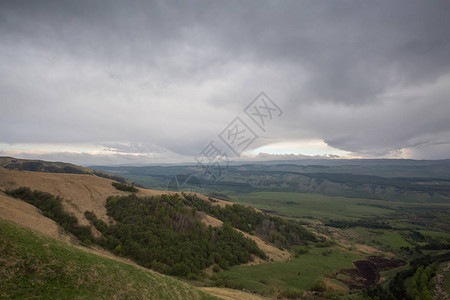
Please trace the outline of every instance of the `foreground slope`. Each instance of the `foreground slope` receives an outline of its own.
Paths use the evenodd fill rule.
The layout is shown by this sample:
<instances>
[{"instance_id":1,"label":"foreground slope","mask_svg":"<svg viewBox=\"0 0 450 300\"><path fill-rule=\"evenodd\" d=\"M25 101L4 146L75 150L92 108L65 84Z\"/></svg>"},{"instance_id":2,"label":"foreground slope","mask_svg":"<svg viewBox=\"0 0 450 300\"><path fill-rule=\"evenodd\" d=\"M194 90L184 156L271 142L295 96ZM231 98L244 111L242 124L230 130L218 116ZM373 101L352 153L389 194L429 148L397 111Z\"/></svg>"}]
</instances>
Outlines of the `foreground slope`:
<instances>
[{"instance_id":1,"label":"foreground slope","mask_svg":"<svg viewBox=\"0 0 450 300\"><path fill-rule=\"evenodd\" d=\"M186 284L173 278L145 269L99 256L35 232L8 221L0 219L0 292L0 297L13 298L30 298L38 296L43 298L56 299L94 298L99 299L120 299L124 298L139 299L213 299L215 298Z\"/></svg>"}]
</instances>

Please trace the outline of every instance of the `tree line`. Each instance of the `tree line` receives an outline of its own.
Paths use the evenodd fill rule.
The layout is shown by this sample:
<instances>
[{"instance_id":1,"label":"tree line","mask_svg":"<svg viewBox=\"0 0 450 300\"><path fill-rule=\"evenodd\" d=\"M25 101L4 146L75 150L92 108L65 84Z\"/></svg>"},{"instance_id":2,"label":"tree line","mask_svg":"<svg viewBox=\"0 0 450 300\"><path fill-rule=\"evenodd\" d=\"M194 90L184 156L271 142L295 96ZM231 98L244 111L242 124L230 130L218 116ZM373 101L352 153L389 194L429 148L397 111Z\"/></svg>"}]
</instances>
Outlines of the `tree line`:
<instances>
[{"instance_id":1,"label":"tree line","mask_svg":"<svg viewBox=\"0 0 450 300\"><path fill-rule=\"evenodd\" d=\"M248 233L257 235L266 241L274 244L281 248L282 247L288 248L293 245L301 245L308 241L317 241L316 236L299 224L281 218L276 216L269 215L265 213L258 212L252 208L237 204L223 206L217 205L212 205L210 201L203 200L194 195L183 194L185 200L184 204L205 212L224 222L229 222L233 227Z\"/></svg>"}]
</instances>

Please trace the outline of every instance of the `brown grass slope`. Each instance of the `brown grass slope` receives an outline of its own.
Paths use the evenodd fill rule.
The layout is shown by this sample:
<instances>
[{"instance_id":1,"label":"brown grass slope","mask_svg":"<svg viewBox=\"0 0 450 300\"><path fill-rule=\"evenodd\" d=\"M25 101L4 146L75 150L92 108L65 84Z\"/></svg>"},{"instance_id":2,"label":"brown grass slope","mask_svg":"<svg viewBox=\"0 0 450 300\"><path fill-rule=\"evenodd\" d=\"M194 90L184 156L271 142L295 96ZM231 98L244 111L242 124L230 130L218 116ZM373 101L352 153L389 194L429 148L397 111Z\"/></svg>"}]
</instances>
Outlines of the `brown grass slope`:
<instances>
[{"instance_id":1,"label":"brown grass slope","mask_svg":"<svg viewBox=\"0 0 450 300\"><path fill-rule=\"evenodd\" d=\"M50 219L43 216L37 208L25 202L8 196L0 192L0 218L11 221L20 225L54 238L58 239L67 240L68 238L67 234L65 234L63 229L59 227L57 223Z\"/></svg>"},{"instance_id":2,"label":"brown grass slope","mask_svg":"<svg viewBox=\"0 0 450 300\"><path fill-rule=\"evenodd\" d=\"M84 216L85 210L92 211L101 219L106 222L109 222L109 218L106 214L106 208L105 206L107 197L114 195L127 195L127 192L120 191L112 186L112 180L92 175L84 174L76 174L54 173L37 172L10 170L0 168L0 189L5 190L13 189L24 186L32 189L50 193L59 196L63 198L63 205L65 210L74 214L78 219L81 225L88 225L89 223ZM158 195L163 192L143 189L139 189L140 196L147 196Z\"/></svg>"}]
</instances>

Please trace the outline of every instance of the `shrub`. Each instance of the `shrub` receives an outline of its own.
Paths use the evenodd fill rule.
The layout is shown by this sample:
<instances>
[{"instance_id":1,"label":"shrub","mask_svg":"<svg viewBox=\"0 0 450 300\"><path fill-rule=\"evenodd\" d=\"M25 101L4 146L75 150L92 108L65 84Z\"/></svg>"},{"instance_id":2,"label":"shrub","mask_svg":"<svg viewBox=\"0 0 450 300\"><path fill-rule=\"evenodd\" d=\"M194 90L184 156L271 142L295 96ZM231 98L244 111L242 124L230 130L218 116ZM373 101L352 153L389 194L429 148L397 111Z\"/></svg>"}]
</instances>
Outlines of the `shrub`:
<instances>
[{"instance_id":1,"label":"shrub","mask_svg":"<svg viewBox=\"0 0 450 300\"><path fill-rule=\"evenodd\" d=\"M280 296L283 298L292 299L299 299L301 296L302 295L301 292L295 289L291 289L289 288L280 292Z\"/></svg>"},{"instance_id":2,"label":"shrub","mask_svg":"<svg viewBox=\"0 0 450 300\"><path fill-rule=\"evenodd\" d=\"M322 251L322 255L324 256L328 256L332 254L332 250L330 249Z\"/></svg>"},{"instance_id":3,"label":"shrub","mask_svg":"<svg viewBox=\"0 0 450 300\"><path fill-rule=\"evenodd\" d=\"M297 259L300 255L304 254L309 253L310 249L308 246L300 246L295 249L295 256Z\"/></svg>"},{"instance_id":4,"label":"shrub","mask_svg":"<svg viewBox=\"0 0 450 300\"><path fill-rule=\"evenodd\" d=\"M317 243L316 244L315 246L319 248L323 248L332 246L333 244L334 243L330 240L324 240L326 241L322 241Z\"/></svg>"},{"instance_id":5,"label":"shrub","mask_svg":"<svg viewBox=\"0 0 450 300\"><path fill-rule=\"evenodd\" d=\"M323 292L327 290L325 282L321 280L319 280L315 281L315 282L311 288L311 290L319 292Z\"/></svg>"}]
</instances>

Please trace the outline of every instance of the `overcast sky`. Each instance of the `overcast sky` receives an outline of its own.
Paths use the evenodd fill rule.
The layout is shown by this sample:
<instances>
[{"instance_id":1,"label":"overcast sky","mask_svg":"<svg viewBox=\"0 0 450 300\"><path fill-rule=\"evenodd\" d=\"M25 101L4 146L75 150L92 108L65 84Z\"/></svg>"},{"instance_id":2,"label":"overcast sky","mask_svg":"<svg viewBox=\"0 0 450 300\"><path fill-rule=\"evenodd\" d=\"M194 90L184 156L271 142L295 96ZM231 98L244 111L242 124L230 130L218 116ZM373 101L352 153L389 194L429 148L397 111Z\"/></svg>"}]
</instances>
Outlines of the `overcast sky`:
<instances>
[{"instance_id":1,"label":"overcast sky","mask_svg":"<svg viewBox=\"0 0 450 300\"><path fill-rule=\"evenodd\" d=\"M254 133L255 139L240 154L244 157L269 157L273 154L323 155L334 154L344 157L382 157L428 159L450 158L450 1L443 1L119 1L15 1L0 2L0 155L68 161L84 164L131 163L157 163L191 161L211 142L230 156L235 155L219 136L237 116ZM266 122L265 132L243 111L263 91L279 108Z\"/></svg>"}]
</instances>

